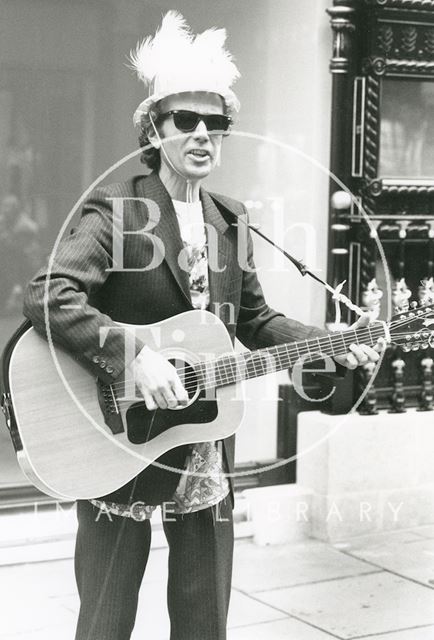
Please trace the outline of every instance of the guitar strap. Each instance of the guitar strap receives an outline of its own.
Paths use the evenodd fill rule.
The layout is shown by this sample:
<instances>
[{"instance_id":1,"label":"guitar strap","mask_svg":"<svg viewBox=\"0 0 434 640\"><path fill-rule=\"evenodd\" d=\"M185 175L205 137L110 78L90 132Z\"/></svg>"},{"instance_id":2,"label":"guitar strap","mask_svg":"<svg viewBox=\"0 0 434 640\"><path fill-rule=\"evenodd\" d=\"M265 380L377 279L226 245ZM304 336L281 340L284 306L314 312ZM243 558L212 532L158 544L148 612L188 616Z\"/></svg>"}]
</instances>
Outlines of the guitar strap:
<instances>
[{"instance_id":1,"label":"guitar strap","mask_svg":"<svg viewBox=\"0 0 434 640\"><path fill-rule=\"evenodd\" d=\"M0 382L0 405L5 417L7 428L9 429L14 448L17 453L23 448L17 427L12 404L10 392L9 367L12 354L16 344L23 334L32 327L30 320L24 320L11 337L4 348L1 357Z\"/></svg>"}]
</instances>

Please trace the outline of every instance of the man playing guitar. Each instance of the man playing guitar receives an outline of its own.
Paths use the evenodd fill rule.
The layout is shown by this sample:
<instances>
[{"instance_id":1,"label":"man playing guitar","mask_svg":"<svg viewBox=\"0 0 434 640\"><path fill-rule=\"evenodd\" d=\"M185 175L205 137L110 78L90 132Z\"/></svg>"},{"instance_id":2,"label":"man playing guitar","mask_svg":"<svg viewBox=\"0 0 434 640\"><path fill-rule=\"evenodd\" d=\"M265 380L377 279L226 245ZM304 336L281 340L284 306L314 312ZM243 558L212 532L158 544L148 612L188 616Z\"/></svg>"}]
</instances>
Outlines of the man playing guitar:
<instances>
[{"instance_id":1,"label":"man playing guitar","mask_svg":"<svg viewBox=\"0 0 434 640\"><path fill-rule=\"evenodd\" d=\"M29 285L25 297L25 314L39 333L46 335L45 309L48 309L51 336L107 385L119 380L127 369L133 376L149 411L174 409L188 405L188 394L174 366L162 354L137 339L130 358L126 357L125 334L116 323L153 324L192 309L206 309L219 315L233 341L237 337L249 348L258 348L325 335L323 331L287 318L267 306L254 269L251 238L247 233L246 260L239 260L235 217L245 215L244 205L227 197L210 195L201 185L219 161L223 137L227 135L239 104L230 87L239 74L224 45L225 30L211 30L194 38L180 15L169 11L154 39L145 40L132 56L134 67L149 89L150 96L142 102L135 114L144 160L152 173L95 189L83 207L80 223L71 235L60 244L47 280L47 268L38 273ZM128 640L134 626L139 590L149 554L151 530L150 517L155 506L165 504L163 523L170 550L168 596L172 640L223 640L226 636L226 623L231 585L233 542L233 486L226 473L234 471L234 437L222 441L179 446L166 453L132 480L108 495L77 501L78 527L75 562L76 575L81 604L75 640ZM355 345L337 361L349 368L378 360L380 348L363 345ZM115 212L122 215L121 233L114 223Z\"/></svg>"}]
</instances>

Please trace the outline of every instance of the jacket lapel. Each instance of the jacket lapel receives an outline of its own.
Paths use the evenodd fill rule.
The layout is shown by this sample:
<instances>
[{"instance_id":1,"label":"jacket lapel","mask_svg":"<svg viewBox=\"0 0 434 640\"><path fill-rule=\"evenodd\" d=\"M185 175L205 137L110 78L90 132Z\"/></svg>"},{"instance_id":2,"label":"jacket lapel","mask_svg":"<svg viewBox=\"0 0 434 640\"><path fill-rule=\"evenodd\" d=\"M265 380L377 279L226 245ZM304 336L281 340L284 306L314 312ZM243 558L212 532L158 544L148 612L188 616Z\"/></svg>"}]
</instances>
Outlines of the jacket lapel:
<instances>
[{"instance_id":1,"label":"jacket lapel","mask_svg":"<svg viewBox=\"0 0 434 640\"><path fill-rule=\"evenodd\" d=\"M179 267L178 258L183 247L178 221L170 196L157 174L153 173L141 181L141 197L147 198L153 201L158 205L160 216L158 224L152 229L152 233L156 236L161 239L164 247L164 257L183 294L190 306L192 306L188 273Z\"/></svg>"},{"instance_id":2,"label":"jacket lapel","mask_svg":"<svg viewBox=\"0 0 434 640\"><path fill-rule=\"evenodd\" d=\"M165 251L165 260L189 305L192 306L188 273L179 267L178 257L183 248L177 216L170 196L157 174L153 173L139 182L138 193L141 197L150 199L158 205L160 212L159 222L152 231L163 243ZM200 197L202 202L204 219L206 225L214 228L215 232L207 229L208 244L213 243L217 245L215 260L210 260L208 272L209 276L210 300L210 308L214 309L213 303L217 302L221 303L226 302L225 294L229 281L234 278L233 268L236 257L236 249L231 241L227 232L231 228L217 207L214 201L205 190L201 188ZM211 233L215 235L213 239L209 238Z\"/></svg>"},{"instance_id":3,"label":"jacket lapel","mask_svg":"<svg viewBox=\"0 0 434 640\"><path fill-rule=\"evenodd\" d=\"M228 230L230 230L230 226L220 212L214 201L204 189L201 189L200 195L203 208L204 222L215 229L215 234L213 240L210 236L211 231L207 228L209 268L208 269L210 294L210 308L213 312L215 308L214 303L222 303L226 302L226 294L228 283L233 277L233 268L236 250L229 237ZM213 243L216 243L217 248L216 254L213 259L211 255Z\"/></svg>"}]
</instances>

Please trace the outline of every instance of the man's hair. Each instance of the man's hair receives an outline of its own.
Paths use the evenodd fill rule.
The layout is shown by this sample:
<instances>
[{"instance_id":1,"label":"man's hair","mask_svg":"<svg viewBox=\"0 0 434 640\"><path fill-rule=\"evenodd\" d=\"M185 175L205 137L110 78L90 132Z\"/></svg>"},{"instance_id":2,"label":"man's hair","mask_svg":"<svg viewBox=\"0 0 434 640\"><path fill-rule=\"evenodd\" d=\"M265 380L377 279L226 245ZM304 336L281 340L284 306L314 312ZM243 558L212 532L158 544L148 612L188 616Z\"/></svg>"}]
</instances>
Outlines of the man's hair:
<instances>
[{"instance_id":1,"label":"man's hair","mask_svg":"<svg viewBox=\"0 0 434 640\"><path fill-rule=\"evenodd\" d=\"M159 172L161 164L160 149L157 149L151 145L148 133L152 125L149 115L142 115L140 123L139 138L138 136L139 146L143 149L139 160L153 171ZM158 109L154 106L150 112L154 123L157 121L159 114Z\"/></svg>"}]
</instances>

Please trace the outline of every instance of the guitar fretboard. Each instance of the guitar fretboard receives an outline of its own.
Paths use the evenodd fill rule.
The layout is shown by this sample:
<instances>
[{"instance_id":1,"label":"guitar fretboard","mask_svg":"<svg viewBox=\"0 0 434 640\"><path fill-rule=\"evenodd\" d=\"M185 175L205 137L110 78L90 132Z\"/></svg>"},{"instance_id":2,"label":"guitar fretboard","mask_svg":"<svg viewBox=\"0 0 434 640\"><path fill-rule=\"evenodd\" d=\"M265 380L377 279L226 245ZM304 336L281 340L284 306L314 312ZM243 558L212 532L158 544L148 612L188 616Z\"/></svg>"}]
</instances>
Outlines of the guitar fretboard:
<instances>
[{"instance_id":1,"label":"guitar fretboard","mask_svg":"<svg viewBox=\"0 0 434 640\"><path fill-rule=\"evenodd\" d=\"M198 377L199 385L202 389L214 387L215 388L258 377L271 373L285 370L299 364L321 360L325 357L335 357L348 353L351 344L375 344L380 337L385 337L385 332L382 324L355 329L350 329L344 332L331 333L327 335L308 339L299 342L287 343L252 351L230 354L217 359L199 363L194 368Z\"/></svg>"}]
</instances>

